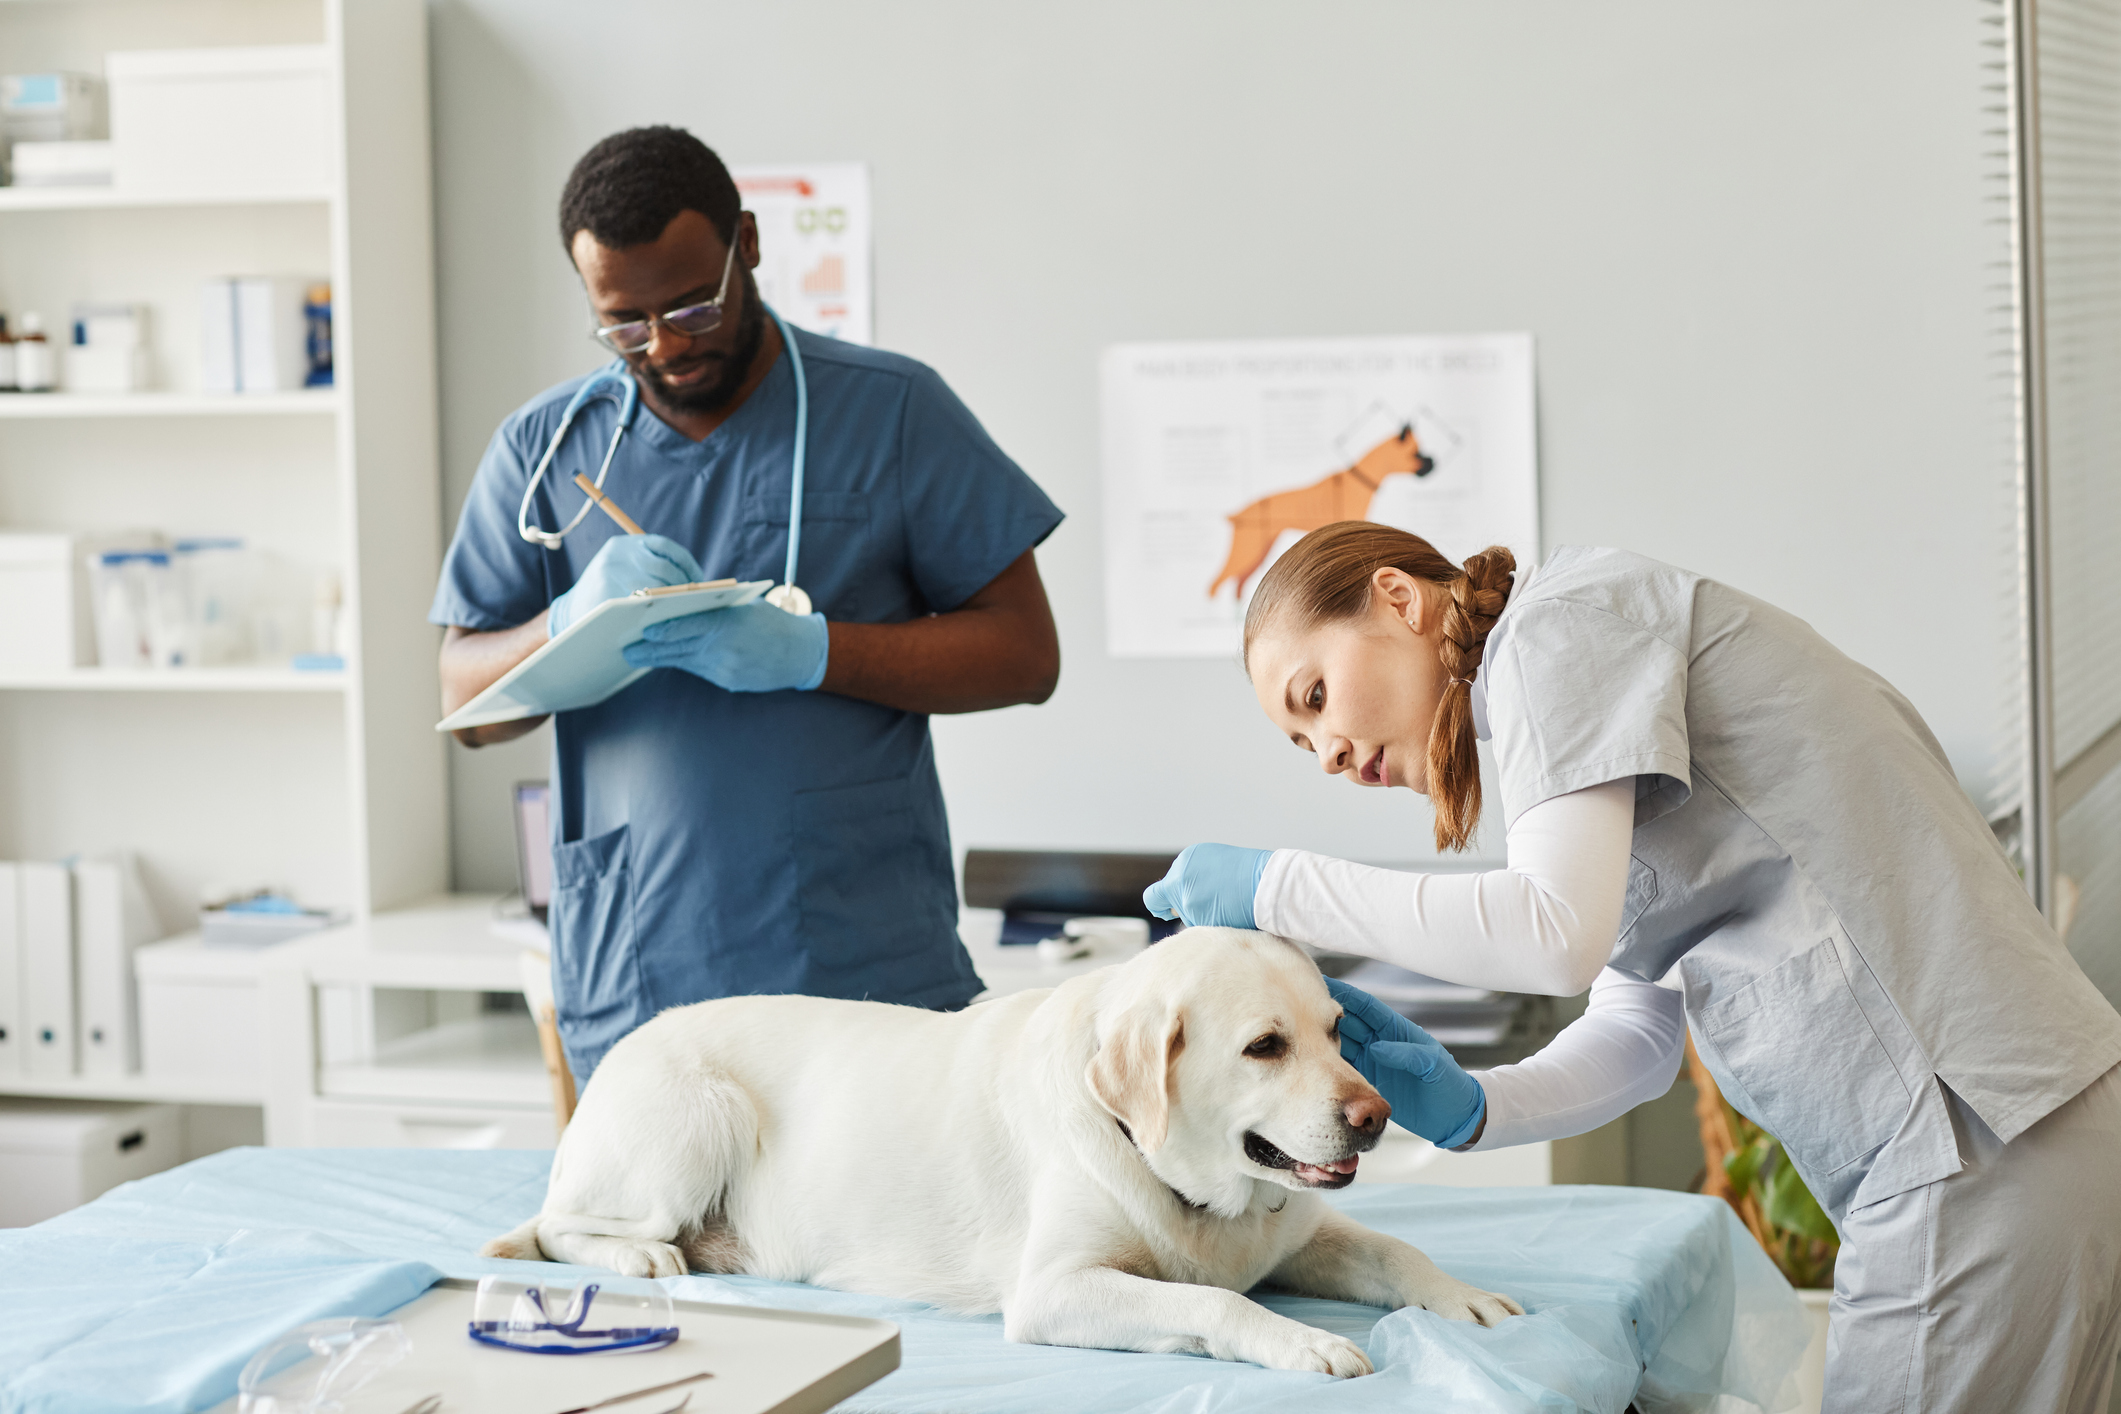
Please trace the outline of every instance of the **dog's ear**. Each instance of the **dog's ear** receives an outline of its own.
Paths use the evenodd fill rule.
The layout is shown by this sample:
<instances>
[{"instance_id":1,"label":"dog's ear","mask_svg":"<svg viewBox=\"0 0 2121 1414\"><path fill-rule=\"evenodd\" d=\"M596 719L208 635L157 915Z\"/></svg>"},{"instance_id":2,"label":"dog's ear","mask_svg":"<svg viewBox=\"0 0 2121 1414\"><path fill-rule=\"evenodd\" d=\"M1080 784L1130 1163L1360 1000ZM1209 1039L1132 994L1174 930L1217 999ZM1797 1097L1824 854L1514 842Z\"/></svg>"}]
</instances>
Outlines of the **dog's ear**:
<instances>
[{"instance_id":1,"label":"dog's ear","mask_svg":"<svg viewBox=\"0 0 2121 1414\"><path fill-rule=\"evenodd\" d=\"M1153 1153L1167 1137L1176 1062L1184 1047L1184 1018L1179 1009L1144 1002L1122 1014L1105 1037L1086 1072L1088 1087L1101 1104L1127 1127L1142 1153Z\"/></svg>"}]
</instances>

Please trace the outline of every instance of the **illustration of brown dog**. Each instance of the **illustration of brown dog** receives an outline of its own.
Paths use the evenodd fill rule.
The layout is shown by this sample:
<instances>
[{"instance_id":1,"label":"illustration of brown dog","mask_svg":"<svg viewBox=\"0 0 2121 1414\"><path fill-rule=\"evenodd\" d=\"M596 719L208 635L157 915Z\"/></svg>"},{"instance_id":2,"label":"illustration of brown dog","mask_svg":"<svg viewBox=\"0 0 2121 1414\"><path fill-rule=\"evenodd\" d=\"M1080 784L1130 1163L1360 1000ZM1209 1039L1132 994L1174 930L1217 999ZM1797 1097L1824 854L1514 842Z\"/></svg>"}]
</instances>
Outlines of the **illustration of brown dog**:
<instances>
[{"instance_id":1,"label":"illustration of brown dog","mask_svg":"<svg viewBox=\"0 0 2121 1414\"><path fill-rule=\"evenodd\" d=\"M1241 597L1246 582L1258 572L1283 530L1311 531L1338 521L1366 519L1376 491L1386 477L1397 475L1426 476L1434 467L1434 460L1423 453L1410 425L1403 425L1397 433L1367 450L1354 466L1334 473L1310 485L1261 497L1229 517L1232 527L1232 541L1226 562L1208 590L1212 598L1225 582L1235 582Z\"/></svg>"}]
</instances>

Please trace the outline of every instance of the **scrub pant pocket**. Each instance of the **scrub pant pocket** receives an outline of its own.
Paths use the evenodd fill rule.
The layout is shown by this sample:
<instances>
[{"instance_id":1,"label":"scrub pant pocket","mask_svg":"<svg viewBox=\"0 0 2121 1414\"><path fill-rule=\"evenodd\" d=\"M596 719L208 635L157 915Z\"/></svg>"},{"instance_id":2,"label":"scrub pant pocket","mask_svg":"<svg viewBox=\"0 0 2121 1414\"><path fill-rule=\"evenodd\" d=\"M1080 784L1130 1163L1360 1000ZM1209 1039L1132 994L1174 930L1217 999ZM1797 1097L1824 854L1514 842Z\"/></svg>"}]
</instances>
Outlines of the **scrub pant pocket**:
<instances>
[{"instance_id":1,"label":"scrub pant pocket","mask_svg":"<svg viewBox=\"0 0 2121 1414\"><path fill-rule=\"evenodd\" d=\"M1823 1411L1840 1414L2106 1414L2121 1338L2121 1132L2121 1067L2115 1068L2006 1145L1956 1095L1948 1098L1965 1168L1943 1179L1849 1211L1831 1308Z\"/></svg>"},{"instance_id":2,"label":"scrub pant pocket","mask_svg":"<svg viewBox=\"0 0 2121 1414\"><path fill-rule=\"evenodd\" d=\"M554 847L551 909L554 991L559 1024L570 1066L581 1085L611 1046L650 1016L638 952L628 829L623 825L602 835Z\"/></svg>"}]
</instances>

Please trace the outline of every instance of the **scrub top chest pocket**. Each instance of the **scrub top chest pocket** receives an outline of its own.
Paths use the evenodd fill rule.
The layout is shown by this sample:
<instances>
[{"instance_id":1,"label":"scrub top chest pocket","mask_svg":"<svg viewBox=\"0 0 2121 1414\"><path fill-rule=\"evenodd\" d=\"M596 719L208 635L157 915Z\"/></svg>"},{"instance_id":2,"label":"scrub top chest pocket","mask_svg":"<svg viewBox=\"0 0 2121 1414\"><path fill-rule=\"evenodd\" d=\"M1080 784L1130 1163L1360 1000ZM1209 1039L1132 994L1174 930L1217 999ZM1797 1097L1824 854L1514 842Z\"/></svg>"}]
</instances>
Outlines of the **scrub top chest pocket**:
<instances>
[{"instance_id":1,"label":"scrub top chest pocket","mask_svg":"<svg viewBox=\"0 0 2121 1414\"><path fill-rule=\"evenodd\" d=\"M856 586L887 572L872 546L871 495L866 491L807 491L803 509L804 556L816 565L834 567L811 575L821 586L836 582ZM790 510L786 491L753 487L742 500L741 574L779 575L786 545ZM820 591L820 609L828 598L837 599L828 587ZM844 573L849 565L857 567L855 574Z\"/></svg>"}]
</instances>

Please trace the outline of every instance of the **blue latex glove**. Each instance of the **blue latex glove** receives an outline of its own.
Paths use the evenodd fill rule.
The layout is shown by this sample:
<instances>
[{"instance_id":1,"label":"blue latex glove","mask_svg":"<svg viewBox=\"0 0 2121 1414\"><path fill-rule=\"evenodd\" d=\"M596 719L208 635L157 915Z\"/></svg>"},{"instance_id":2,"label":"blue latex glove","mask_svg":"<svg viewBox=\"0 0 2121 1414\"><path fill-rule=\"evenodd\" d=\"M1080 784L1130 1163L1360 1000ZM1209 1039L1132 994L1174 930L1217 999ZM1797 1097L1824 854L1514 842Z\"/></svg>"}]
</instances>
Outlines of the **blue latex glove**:
<instances>
[{"instance_id":1,"label":"blue latex glove","mask_svg":"<svg viewBox=\"0 0 2121 1414\"><path fill-rule=\"evenodd\" d=\"M569 624L607 600L631 596L636 590L701 582L705 577L691 553L678 543L660 535L622 535L607 540L585 568L574 586L549 606L548 635L556 638Z\"/></svg>"},{"instance_id":2,"label":"blue latex glove","mask_svg":"<svg viewBox=\"0 0 2121 1414\"><path fill-rule=\"evenodd\" d=\"M1181 920L1189 926L1215 926L1250 929L1255 927L1254 901L1261 876L1271 851L1200 842L1181 851L1165 878L1143 891L1144 904L1155 916Z\"/></svg>"},{"instance_id":3,"label":"blue latex glove","mask_svg":"<svg viewBox=\"0 0 2121 1414\"><path fill-rule=\"evenodd\" d=\"M1328 977L1327 989L1345 1010L1340 1027L1342 1054L1392 1105L1392 1121L1447 1150L1470 1142L1485 1117L1485 1091L1431 1035L1365 991Z\"/></svg>"},{"instance_id":4,"label":"blue latex glove","mask_svg":"<svg viewBox=\"0 0 2121 1414\"><path fill-rule=\"evenodd\" d=\"M668 667L686 670L730 692L810 691L819 686L826 672L830 635L822 613L794 616L760 600L746 604L673 618L647 627L642 640L625 648L626 662L637 667Z\"/></svg>"}]
</instances>

